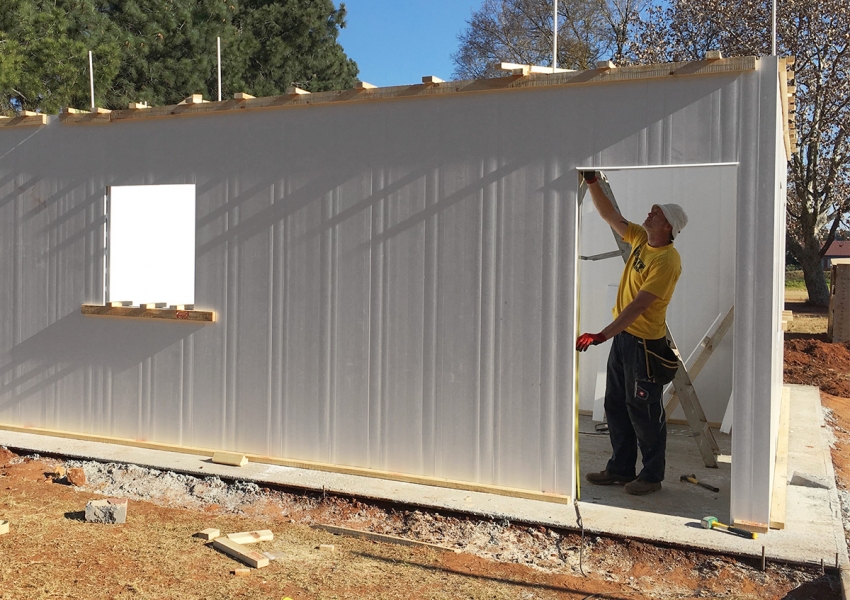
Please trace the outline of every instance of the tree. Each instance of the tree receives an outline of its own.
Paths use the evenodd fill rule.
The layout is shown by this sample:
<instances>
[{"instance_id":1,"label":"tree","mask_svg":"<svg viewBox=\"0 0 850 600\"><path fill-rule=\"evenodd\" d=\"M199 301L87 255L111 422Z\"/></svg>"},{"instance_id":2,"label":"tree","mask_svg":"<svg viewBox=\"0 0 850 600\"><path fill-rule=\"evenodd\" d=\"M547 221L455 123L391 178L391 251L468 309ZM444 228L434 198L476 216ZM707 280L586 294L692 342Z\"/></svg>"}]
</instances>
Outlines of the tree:
<instances>
[{"instance_id":1,"label":"tree","mask_svg":"<svg viewBox=\"0 0 850 600\"><path fill-rule=\"evenodd\" d=\"M8 114L20 109L56 113L61 106L80 104L89 106L88 50L103 57L98 75L100 81L107 80L116 74L118 66L116 44L103 33L109 28L103 16L95 7L94 0L4 0L0 5L0 73L0 111Z\"/></svg>"},{"instance_id":2,"label":"tree","mask_svg":"<svg viewBox=\"0 0 850 600\"><path fill-rule=\"evenodd\" d=\"M23 109L55 112L61 107L89 108L88 50L94 51L97 105L113 109L127 108L128 102L145 101L153 105L174 104L197 92L209 99L217 98L216 37L222 38L223 98L241 91L257 96L280 94L294 83L313 91L353 87L358 70L337 42L338 30L345 25L345 7L334 8L332 0L1 0L0 5L0 110L8 113Z\"/></svg>"},{"instance_id":3,"label":"tree","mask_svg":"<svg viewBox=\"0 0 850 600\"><path fill-rule=\"evenodd\" d=\"M820 260L834 239L850 209L850 39L850 7L845 0L783 0L778 3L777 32L778 53L797 57L795 64L797 107L795 118L800 148L790 161L787 212L787 248L802 268L810 302L821 305L828 304L829 296ZM725 55L762 55L771 52L770 0L672 0L667 8L654 8L640 28L634 60L649 62L701 59L707 50L722 50Z\"/></svg>"},{"instance_id":4,"label":"tree","mask_svg":"<svg viewBox=\"0 0 850 600\"><path fill-rule=\"evenodd\" d=\"M244 70L240 73L245 87L255 95L273 95L283 93L291 84L313 92L335 89L349 89L354 85L358 71L356 63L347 57L337 41L339 30L345 26L346 9L344 3L336 10L331 0L242 0L233 22L238 31L239 41L246 53Z\"/></svg>"},{"instance_id":5,"label":"tree","mask_svg":"<svg viewBox=\"0 0 850 600\"><path fill-rule=\"evenodd\" d=\"M231 20L236 9L232 3L214 0L99 0L113 27L121 50L121 69L107 90L107 105L111 108L126 108L128 102L143 101L153 105L176 104L192 94L201 93L208 99L217 97L216 38L221 36L225 47L236 36ZM224 70L232 79L233 71Z\"/></svg>"},{"instance_id":6,"label":"tree","mask_svg":"<svg viewBox=\"0 0 850 600\"><path fill-rule=\"evenodd\" d=\"M513 62L523 64L552 65L554 0L483 0L481 8L475 11L467 23L467 29L459 35L460 48L452 57L455 64L455 76L462 79L501 76L499 62ZM559 0L558 66L562 68L584 69L592 68L597 60L604 57L618 62L631 53L631 41L642 10L648 0Z\"/></svg>"}]
</instances>

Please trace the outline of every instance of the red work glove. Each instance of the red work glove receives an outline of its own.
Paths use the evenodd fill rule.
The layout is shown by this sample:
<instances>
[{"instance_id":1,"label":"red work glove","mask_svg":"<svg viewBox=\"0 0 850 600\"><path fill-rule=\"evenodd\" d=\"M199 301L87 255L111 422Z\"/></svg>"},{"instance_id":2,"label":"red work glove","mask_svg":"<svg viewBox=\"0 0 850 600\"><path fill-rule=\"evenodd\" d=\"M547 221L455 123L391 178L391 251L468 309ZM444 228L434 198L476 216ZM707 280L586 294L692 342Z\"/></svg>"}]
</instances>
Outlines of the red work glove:
<instances>
[{"instance_id":1,"label":"red work glove","mask_svg":"<svg viewBox=\"0 0 850 600\"><path fill-rule=\"evenodd\" d=\"M576 345L576 350L581 352L586 350L592 345L597 345L605 342L607 338L601 333L594 334L588 333L584 333L577 338Z\"/></svg>"}]
</instances>

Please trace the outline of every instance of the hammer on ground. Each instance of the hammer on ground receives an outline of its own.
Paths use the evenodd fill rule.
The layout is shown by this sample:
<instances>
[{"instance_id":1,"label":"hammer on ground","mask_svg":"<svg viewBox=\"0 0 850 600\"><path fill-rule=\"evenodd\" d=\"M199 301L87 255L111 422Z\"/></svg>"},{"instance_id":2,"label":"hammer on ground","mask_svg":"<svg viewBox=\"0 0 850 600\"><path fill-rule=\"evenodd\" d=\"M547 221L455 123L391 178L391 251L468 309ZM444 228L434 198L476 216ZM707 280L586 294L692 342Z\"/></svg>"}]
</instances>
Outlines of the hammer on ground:
<instances>
[{"instance_id":1,"label":"hammer on ground","mask_svg":"<svg viewBox=\"0 0 850 600\"><path fill-rule=\"evenodd\" d=\"M727 525L719 522L717 518L712 516L707 516L702 519L701 524L704 529L722 528L732 533L751 539L757 539L757 533L751 532L747 530Z\"/></svg>"},{"instance_id":2,"label":"hammer on ground","mask_svg":"<svg viewBox=\"0 0 850 600\"><path fill-rule=\"evenodd\" d=\"M687 481L705 488L710 490L714 492L720 492L719 488L713 486L703 482L697 481L695 474L690 475L684 475L680 476L680 481Z\"/></svg>"}]
</instances>

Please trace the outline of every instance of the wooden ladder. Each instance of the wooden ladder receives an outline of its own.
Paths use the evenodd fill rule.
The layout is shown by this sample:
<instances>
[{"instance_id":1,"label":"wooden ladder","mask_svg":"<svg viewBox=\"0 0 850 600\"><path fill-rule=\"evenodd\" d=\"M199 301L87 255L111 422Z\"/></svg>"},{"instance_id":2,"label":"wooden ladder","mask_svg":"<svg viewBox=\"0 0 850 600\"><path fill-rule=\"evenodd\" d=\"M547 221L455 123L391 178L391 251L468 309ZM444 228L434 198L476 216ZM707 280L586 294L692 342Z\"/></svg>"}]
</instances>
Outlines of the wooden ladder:
<instances>
[{"instance_id":1,"label":"wooden ladder","mask_svg":"<svg viewBox=\"0 0 850 600\"><path fill-rule=\"evenodd\" d=\"M718 468L716 456L720 454L720 449L709 426L693 385L692 380L668 327L666 331L667 339L677 358L678 364L678 369L672 382L675 393L667 407L676 408L673 400L677 398L686 416L687 421L706 467L713 468ZM731 310L715 337L714 343L706 346L703 353L697 360L700 370L710 355L719 340L726 332L731 324ZM612 233L619 249L622 259L627 263L631 250L631 246L623 240L612 228ZM617 211L620 211L609 184L602 173L598 173L598 181L603 191L610 200ZM709 353L704 352L706 348L710 348Z\"/></svg>"}]
</instances>

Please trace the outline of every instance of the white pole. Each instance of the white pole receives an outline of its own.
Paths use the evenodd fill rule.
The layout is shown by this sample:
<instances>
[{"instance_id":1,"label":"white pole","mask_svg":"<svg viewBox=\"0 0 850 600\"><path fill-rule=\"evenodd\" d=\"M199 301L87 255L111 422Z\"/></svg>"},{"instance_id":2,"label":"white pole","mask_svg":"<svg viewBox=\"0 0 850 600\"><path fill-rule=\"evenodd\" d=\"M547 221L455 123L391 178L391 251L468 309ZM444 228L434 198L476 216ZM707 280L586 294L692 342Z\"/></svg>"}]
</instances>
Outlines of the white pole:
<instances>
[{"instance_id":1,"label":"white pole","mask_svg":"<svg viewBox=\"0 0 850 600\"><path fill-rule=\"evenodd\" d=\"M92 55L92 51L89 51L89 59L90 81L91 109L92 112L96 110L94 90L93 62Z\"/></svg>"},{"instance_id":2,"label":"white pole","mask_svg":"<svg viewBox=\"0 0 850 600\"><path fill-rule=\"evenodd\" d=\"M773 0L772 5L772 46L771 55L774 56L777 54L777 26L776 22L777 18L777 0Z\"/></svg>"},{"instance_id":3,"label":"white pole","mask_svg":"<svg viewBox=\"0 0 850 600\"><path fill-rule=\"evenodd\" d=\"M552 63L553 73L557 67L557 56L558 34L558 0L554 0L553 38L553 59Z\"/></svg>"},{"instance_id":4,"label":"white pole","mask_svg":"<svg viewBox=\"0 0 850 600\"><path fill-rule=\"evenodd\" d=\"M221 41L219 36L217 39L217 52L218 74L218 101L220 102L222 99L222 93L221 70Z\"/></svg>"}]
</instances>

